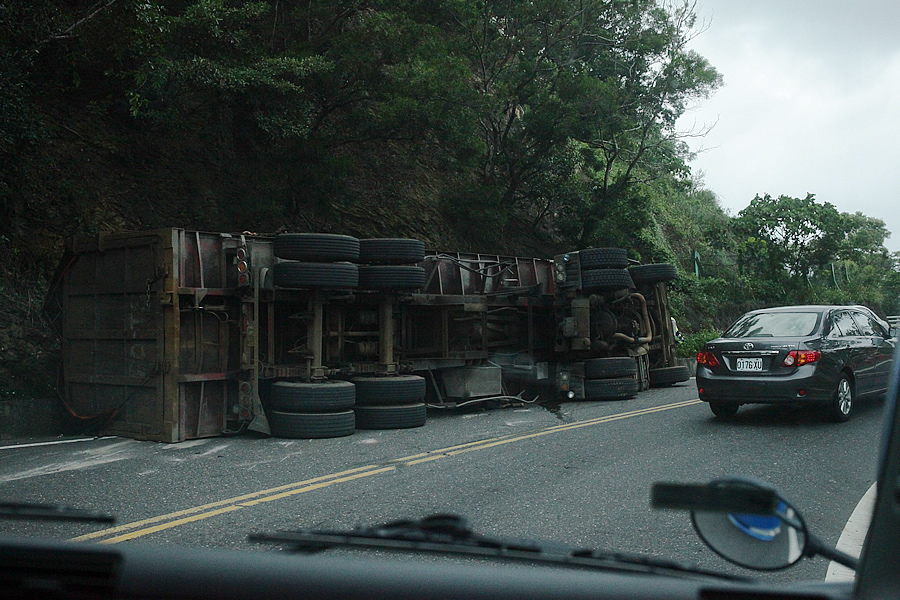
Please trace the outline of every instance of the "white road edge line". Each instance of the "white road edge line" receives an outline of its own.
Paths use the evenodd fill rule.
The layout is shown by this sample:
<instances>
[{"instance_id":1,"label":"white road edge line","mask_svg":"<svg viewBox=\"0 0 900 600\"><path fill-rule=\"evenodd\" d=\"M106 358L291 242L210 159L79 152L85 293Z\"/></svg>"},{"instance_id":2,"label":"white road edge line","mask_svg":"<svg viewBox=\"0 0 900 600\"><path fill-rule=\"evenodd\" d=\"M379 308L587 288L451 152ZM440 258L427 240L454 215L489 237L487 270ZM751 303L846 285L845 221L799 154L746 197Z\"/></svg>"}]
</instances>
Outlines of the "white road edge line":
<instances>
[{"instance_id":1,"label":"white road edge line","mask_svg":"<svg viewBox=\"0 0 900 600\"><path fill-rule=\"evenodd\" d=\"M876 484L872 484L859 502L845 525L836 547L840 550L855 557L859 557L870 524L876 496ZM832 561L829 566L824 580L833 582L850 581L855 580L855 573L850 569Z\"/></svg>"},{"instance_id":2,"label":"white road edge line","mask_svg":"<svg viewBox=\"0 0 900 600\"><path fill-rule=\"evenodd\" d=\"M0 450L16 449L25 448L44 446L56 445L99 440L113 439L117 436L106 436L102 437L95 437L71 439L21 444L4 445L0 445Z\"/></svg>"}]
</instances>

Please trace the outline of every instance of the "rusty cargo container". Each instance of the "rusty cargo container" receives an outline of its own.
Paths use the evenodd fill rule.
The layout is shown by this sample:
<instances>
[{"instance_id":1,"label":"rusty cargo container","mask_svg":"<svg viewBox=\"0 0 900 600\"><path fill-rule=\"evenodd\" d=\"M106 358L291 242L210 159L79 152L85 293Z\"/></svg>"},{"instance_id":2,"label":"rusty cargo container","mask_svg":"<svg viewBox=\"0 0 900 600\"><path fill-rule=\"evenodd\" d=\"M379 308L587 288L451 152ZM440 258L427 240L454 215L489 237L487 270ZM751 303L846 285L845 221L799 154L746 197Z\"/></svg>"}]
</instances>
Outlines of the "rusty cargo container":
<instances>
[{"instance_id":1,"label":"rusty cargo container","mask_svg":"<svg viewBox=\"0 0 900 600\"><path fill-rule=\"evenodd\" d=\"M164 229L148 232L74 237L69 244L48 296L46 310L60 337L62 350L61 395L72 411L81 416L105 419L108 434L168 442L219 435L228 430L228 422L240 416L236 373L240 367L238 332L227 320L240 313L237 274L232 264L237 248L250 243L260 255L270 251L270 238Z\"/></svg>"}]
</instances>

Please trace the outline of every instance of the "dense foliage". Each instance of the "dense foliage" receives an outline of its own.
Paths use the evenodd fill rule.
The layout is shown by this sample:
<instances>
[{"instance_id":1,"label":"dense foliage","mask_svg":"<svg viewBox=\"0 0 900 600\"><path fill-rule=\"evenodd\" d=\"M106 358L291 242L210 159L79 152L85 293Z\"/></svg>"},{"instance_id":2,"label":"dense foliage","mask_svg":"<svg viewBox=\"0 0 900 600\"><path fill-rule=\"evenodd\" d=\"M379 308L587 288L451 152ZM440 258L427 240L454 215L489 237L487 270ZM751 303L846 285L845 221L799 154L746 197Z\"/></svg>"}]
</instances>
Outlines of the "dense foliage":
<instances>
[{"instance_id":1,"label":"dense foliage","mask_svg":"<svg viewBox=\"0 0 900 600\"><path fill-rule=\"evenodd\" d=\"M94 229L105 225L92 208L104 193L65 152L75 140L100 153L101 168L127 176L131 190L111 190L126 221L145 226L178 217L181 224L220 228L248 228L308 222L361 201L347 182L377 161L371 155L416 157L411 169L437 173L436 207L471 235L473 224L483 224L484 239L495 241L508 224L520 238L522 225L551 243L585 246L627 242L609 237L609 220L621 221L620 238L641 232L649 215L646 196L634 190L639 183L685 173L686 150L674 127L687 102L708 95L721 82L717 71L685 46L694 32L695 18L687 3L661 3L654 0L537 0L533 2L456 0L261 2L214 0L104 0L98 3L14 0L0 7L4 38L2 53L4 116L0 132L3 190L13 209L2 234L17 244L52 200L69 230ZM64 177L42 187L49 197L36 198L23 185L23 179L44 157L58 163ZM131 176L140 171L171 172L171 178ZM57 139L62 147L52 154L42 145Z\"/></svg>"},{"instance_id":2,"label":"dense foliage","mask_svg":"<svg viewBox=\"0 0 900 600\"><path fill-rule=\"evenodd\" d=\"M436 247L544 255L589 246L622 246L642 262L678 262L683 270L673 294L675 312L688 332L720 327L747 307L797 301L863 302L896 314L900 274L884 248L885 224L860 214L846 216L812 198L758 197L735 219L723 213L713 194L690 176L688 149L675 123L688 104L704 99L722 83L719 73L687 44L699 31L691 2L678 0L310 0L300 3L266 0L5 0L0 6L0 199L6 209L0 232L5 259L0 266L0 293L9 298L0 316L29 326L0 328L0 353L4 360L33 336L41 285L53 267L65 237L78 232L175 226L213 230L325 230L366 236L389 235L417 237Z\"/></svg>"}]
</instances>

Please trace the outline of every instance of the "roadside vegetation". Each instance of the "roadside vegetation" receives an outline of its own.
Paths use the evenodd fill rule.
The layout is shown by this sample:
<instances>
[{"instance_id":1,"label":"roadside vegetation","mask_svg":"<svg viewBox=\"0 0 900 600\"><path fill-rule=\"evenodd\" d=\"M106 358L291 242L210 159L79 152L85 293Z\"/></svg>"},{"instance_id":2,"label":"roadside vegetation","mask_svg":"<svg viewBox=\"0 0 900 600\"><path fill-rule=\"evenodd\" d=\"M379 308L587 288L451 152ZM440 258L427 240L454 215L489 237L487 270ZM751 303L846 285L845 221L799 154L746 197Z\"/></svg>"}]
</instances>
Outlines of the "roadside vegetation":
<instances>
[{"instance_id":1,"label":"roadside vegetation","mask_svg":"<svg viewBox=\"0 0 900 600\"><path fill-rule=\"evenodd\" d=\"M641 262L674 262L682 273L673 286L673 310L688 337L721 328L748 308L794 302L863 302L883 314L900 314L900 266L884 247L884 222L805 198L758 196L738 215L726 214L692 171L686 139L704 131L678 131L676 121L688 106L713 94L723 80L714 67L686 46L702 29L689 2L650 0L494 0L311 0L304 2L221 0L7 0L0 7L0 202L6 208L0 229L4 260L0 262L0 376L13 385L50 387L54 377L44 358L56 354L39 314L40 301L66 237L78 233L173 226L218 231L330 231L366 237L415 236L435 248L543 256L577 248L620 246Z\"/></svg>"}]
</instances>

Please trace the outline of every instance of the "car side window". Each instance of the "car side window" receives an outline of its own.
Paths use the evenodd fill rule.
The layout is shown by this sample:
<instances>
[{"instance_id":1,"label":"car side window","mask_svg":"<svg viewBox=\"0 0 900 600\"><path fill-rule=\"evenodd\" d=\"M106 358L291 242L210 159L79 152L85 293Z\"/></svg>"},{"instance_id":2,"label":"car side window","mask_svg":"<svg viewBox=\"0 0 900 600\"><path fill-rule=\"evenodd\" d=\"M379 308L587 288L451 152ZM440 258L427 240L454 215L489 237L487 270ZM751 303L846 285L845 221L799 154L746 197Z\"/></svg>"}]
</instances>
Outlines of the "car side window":
<instances>
[{"instance_id":1,"label":"car side window","mask_svg":"<svg viewBox=\"0 0 900 600\"><path fill-rule=\"evenodd\" d=\"M828 317L828 326L827 333L826 337L830 339L840 338L842 335L842 333L838 326L838 321L839 313L831 313Z\"/></svg>"},{"instance_id":2,"label":"car side window","mask_svg":"<svg viewBox=\"0 0 900 600\"><path fill-rule=\"evenodd\" d=\"M856 313L854 316L856 321L859 325L863 335L880 337L885 338L889 337L878 322L873 319L868 315L864 313Z\"/></svg>"},{"instance_id":3,"label":"car side window","mask_svg":"<svg viewBox=\"0 0 900 600\"><path fill-rule=\"evenodd\" d=\"M836 314L834 318L834 323L835 327L840 333L839 335L844 337L861 335L859 328L849 312L843 311Z\"/></svg>"},{"instance_id":4,"label":"car side window","mask_svg":"<svg viewBox=\"0 0 900 600\"><path fill-rule=\"evenodd\" d=\"M855 312L857 313L852 313L852 317L857 324L861 335L866 336L874 336L875 332L867 316L861 313Z\"/></svg>"}]
</instances>

